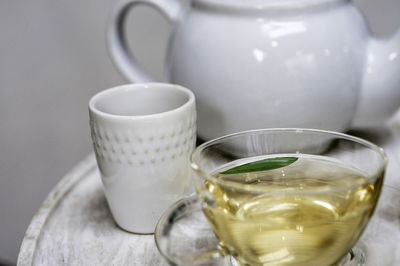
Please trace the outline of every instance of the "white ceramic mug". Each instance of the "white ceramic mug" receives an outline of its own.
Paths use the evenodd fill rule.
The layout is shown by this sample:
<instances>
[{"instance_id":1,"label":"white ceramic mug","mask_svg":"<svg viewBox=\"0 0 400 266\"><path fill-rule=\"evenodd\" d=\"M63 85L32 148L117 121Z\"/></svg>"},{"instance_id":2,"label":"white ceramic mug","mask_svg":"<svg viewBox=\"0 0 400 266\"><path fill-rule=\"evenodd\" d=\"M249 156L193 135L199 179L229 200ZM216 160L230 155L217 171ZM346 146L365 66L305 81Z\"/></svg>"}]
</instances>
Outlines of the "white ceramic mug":
<instances>
[{"instance_id":1,"label":"white ceramic mug","mask_svg":"<svg viewBox=\"0 0 400 266\"><path fill-rule=\"evenodd\" d=\"M196 139L196 111L194 94L189 90L178 85L159 83L145 83L143 84L132 84L120 86L103 91L93 96L89 103L89 109L91 133L95 152L104 187L105 194L113 216L117 224L122 228L128 231L138 233L153 233L157 220L164 209L187 193L190 187L188 158L194 148Z\"/></svg>"}]
</instances>

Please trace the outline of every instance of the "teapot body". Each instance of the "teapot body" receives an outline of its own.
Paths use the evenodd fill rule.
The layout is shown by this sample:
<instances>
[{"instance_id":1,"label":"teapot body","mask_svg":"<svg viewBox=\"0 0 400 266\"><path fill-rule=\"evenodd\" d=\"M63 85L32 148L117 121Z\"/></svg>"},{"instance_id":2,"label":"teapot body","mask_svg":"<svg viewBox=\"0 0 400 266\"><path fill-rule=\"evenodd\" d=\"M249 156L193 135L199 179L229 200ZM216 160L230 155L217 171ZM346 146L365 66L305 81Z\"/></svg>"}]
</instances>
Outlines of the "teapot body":
<instances>
[{"instance_id":1,"label":"teapot body","mask_svg":"<svg viewBox=\"0 0 400 266\"><path fill-rule=\"evenodd\" d=\"M170 81L190 88L195 93L198 107L198 133L200 138L209 139L230 133L255 128L286 127L319 128L340 131L346 131L351 124L357 107L364 69L368 37L368 30L361 14L349 1L333 0L307 6L290 6L238 9L217 4L213 5L204 0L194 0L182 17L170 40L167 63Z\"/></svg>"}]
</instances>

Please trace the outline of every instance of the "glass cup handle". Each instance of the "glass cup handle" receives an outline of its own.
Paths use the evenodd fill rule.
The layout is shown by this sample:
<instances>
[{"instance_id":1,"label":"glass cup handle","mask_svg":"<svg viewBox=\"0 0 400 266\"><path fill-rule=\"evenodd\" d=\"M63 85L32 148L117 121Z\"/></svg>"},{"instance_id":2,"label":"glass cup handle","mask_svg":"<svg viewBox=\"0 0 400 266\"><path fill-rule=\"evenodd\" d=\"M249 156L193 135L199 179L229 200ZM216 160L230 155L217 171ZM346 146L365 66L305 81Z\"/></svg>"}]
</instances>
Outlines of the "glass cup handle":
<instances>
[{"instance_id":1,"label":"glass cup handle","mask_svg":"<svg viewBox=\"0 0 400 266\"><path fill-rule=\"evenodd\" d=\"M200 200L194 196L191 196L180 200L168 208L161 217L158 222L155 232L155 239L157 247L163 257L172 265L177 265L181 266L186 265L232 265L229 258L219 246L219 242L208 223L202 211L202 204Z\"/></svg>"}]
</instances>

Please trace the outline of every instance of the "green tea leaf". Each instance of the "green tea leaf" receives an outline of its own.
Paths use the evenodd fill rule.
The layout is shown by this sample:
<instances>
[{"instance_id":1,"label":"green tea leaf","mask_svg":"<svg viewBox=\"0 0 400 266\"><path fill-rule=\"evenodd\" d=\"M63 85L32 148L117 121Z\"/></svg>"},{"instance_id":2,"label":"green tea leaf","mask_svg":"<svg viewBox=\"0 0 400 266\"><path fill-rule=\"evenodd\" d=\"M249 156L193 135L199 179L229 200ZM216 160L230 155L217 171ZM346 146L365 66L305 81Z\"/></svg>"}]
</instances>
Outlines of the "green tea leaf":
<instances>
[{"instance_id":1,"label":"green tea leaf","mask_svg":"<svg viewBox=\"0 0 400 266\"><path fill-rule=\"evenodd\" d=\"M299 159L296 157L277 157L275 158L269 158L241 165L227 170L219 173L222 174L236 174L254 172L260 171L271 170L284 167L289 165L293 163Z\"/></svg>"}]
</instances>

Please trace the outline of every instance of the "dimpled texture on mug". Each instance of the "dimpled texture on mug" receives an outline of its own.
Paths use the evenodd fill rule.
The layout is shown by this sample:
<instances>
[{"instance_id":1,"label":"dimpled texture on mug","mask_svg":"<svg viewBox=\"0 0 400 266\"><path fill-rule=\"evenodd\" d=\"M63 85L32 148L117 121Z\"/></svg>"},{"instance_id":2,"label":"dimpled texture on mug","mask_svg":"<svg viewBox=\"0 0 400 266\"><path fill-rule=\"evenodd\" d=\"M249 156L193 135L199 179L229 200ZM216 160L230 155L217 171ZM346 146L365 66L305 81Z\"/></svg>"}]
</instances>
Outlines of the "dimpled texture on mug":
<instances>
[{"instance_id":1,"label":"dimpled texture on mug","mask_svg":"<svg viewBox=\"0 0 400 266\"><path fill-rule=\"evenodd\" d=\"M104 161L108 163L129 164L127 165L140 164L154 164L176 159L184 156L188 156L193 149L195 144L196 119L193 115L192 117L176 124L149 130L143 130L115 129L102 127L93 121L90 121L92 129L92 137L95 153L98 161Z\"/></svg>"}]
</instances>

